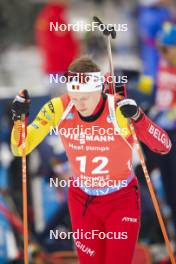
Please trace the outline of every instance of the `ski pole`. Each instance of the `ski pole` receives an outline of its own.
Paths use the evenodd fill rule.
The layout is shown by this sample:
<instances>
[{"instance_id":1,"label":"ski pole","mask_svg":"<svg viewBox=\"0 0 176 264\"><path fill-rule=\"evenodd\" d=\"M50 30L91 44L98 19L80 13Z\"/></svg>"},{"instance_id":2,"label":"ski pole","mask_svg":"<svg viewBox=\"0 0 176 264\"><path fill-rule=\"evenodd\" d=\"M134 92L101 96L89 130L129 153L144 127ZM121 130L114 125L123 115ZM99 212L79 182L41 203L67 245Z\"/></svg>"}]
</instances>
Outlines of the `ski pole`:
<instances>
[{"instance_id":1,"label":"ski pole","mask_svg":"<svg viewBox=\"0 0 176 264\"><path fill-rule=\"evenodd\" d=\"M26 144L25 140L26 134L25 116L23 113L21 118L22 126L22 188L23 206L23 226L24 244L24 263L27 264L28 264L28 222L27 203L27 181L26 162Z\"/></svg>"},{"instance_id":2,"label":"ski pole","mask_svg":"<svg viewBox=\"0 0 176 264\"><path fill-rule=\"evenodd\" d=\"M161 212L152 183L145 163L144 156L133 125L130 120L130 128L134 142L134 143L137 147L137 149L140 160L144 174L147 184L151 197L153 205L155 209L160 226L165 242L169 255L172 264L176 264L172 247L166 229L162 216ZM110 71L112 77L113 87L114 94L115 94L115 90L114 75L113 63L112 59L111 40L111 36L113 40L114 39L116 38L116 34L115 30L111 27L111 31L104 25L100 19L94 16L93 20L98 23L101 28L102 24L104 29L103 34L108 37L107 38L107 47L109 63Z\"/></svg>"}]
</instances>

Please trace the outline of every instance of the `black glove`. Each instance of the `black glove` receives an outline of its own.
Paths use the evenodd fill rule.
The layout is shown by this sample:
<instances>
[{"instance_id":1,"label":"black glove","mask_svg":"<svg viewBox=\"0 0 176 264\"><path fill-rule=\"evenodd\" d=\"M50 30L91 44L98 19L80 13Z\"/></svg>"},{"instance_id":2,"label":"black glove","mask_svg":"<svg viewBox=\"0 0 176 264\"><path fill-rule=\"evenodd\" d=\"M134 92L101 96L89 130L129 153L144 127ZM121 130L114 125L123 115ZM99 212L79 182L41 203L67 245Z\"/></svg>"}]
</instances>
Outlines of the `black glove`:
<instances>
[{"instance_id":1,"label":"black glove","mask_svg":"<svg viewBox=\"0 0 176 264\"><path fill-rule=\"evenodd\" d=\"M23 115L28 116L29 114L29 109L31 101L29 94L27 90L22 90L15 98L12 103L12 109L11 107L12 113L12 118L14 121L22 119L21 118L22 114L25 114Z\"/></svg>"},{"instance_id":2,"label":"black glove","mask_svg":"<svg viewBox=\"0 0 176 264\"><path fill-rule=\"evenodd\" d=\"M118 106L120 107L120 110L124 117L128 118L132 118L135 121L139 121L141 119L142 115L142 113L136 102L132 99L125 99L118 102Z\"/></svg>"}]
</instances>

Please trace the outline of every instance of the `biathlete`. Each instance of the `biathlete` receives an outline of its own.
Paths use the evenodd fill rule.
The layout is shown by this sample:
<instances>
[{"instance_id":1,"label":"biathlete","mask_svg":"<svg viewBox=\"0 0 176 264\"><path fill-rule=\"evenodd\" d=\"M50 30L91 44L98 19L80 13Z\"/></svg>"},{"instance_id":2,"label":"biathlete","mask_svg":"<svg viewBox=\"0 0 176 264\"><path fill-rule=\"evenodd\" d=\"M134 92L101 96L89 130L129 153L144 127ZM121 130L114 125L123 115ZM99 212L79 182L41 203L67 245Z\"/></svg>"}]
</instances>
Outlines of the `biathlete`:
<instances>
[{"instance_id":1,"label":"biathlete","mask_svg":"<svg viewBox=\"0 0 176 264\"><path fill-rule=\"evenodd\" d=\"M140 226L140 197L137 179L133 172L132 163L133 140L129 126L129 119L131 119L135 129L138 139L144 143L153 151L162 154L167 154L171 148L171 142L166 132L159 127L147 117L134 100L130 99L126 99L116 102L115 96L103 93L102 75L99 67L89 57L81 57L70 64L68 71L67 89L68 93L58 98L54 98L49 102L45 104L33 122L27 126L26 133L26 150L28 154L51 132L52 128L57 128L61 138L72 169L73 180L68 192L68 202L73 231L82 233L79 237L75 238L75 243L80 263L83 264L113 264L117 263L130 264L132 261L136 243L138 237ZM11 139L11 145L14 156L22 156L21 123L21 114L28 116L29 112L30 99L26 90L25 90L17 95L12 104L12 108L14 124ZM79 132L71 133L75 128L80 128ZM79 179L80 184L75 186L74 181Z\"/></svg>"}]
</instances>

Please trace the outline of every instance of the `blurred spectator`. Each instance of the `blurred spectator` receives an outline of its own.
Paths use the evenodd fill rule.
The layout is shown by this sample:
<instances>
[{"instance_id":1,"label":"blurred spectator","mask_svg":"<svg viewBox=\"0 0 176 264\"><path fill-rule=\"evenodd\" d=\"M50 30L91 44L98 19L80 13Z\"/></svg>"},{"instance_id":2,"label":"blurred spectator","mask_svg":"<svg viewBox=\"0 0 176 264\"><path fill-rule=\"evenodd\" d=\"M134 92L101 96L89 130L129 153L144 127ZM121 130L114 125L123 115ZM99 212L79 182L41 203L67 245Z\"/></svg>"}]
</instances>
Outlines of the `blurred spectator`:
<instances>
[{"instance_id":1,"label":"blurred spectator","mask_svg":"<svg viewBox=\"0 0 176 264\"><path fill-rule=\"evenodd\" d=\"M11 127L9 115L10 111L8 107L8 101L1 101L0 114L0 120L1 124L0 131L0 263L3 264L9 263L9 264L18 259L19 252L18 243L19 242L15 233L13 223L13 219L14 213L12 209L13 201L11 198L10 187L9 172L9 168L11 165L13 158L9 145L10 135L10 131Z\"/></svg>"},{"instance_id":2,"label":"blurred spectator","mask_svg":"<svg viewBox=\"0 0 176 264\"><path fill-rule=\"evenodd\" d=\"M156 102L155 106L151 112L152 118L163 128L167 131L171 140L173 145L170 153L164 156L158 156L158 161L159 167L161 171L163 181L166 194L167 201L171 208L176 229L176 194L175 190L176 182L176 25L169 23L165 23L162 29L157 38L158 48L161 54L161 57L157 74L157 81ZM162 140L161 135L155 135Z\"/></svg>"},{"instance_id":3,"label":"blurred spectator","mask_svg":"<svg viewBox=\"0 0 176 264\"><path fill-rule=\"evenodd\" d=\"M43 67L46 74L48 78L48 86L49 84L49 74L57 74L61 75L67 71L68 66L75 57L78 56L80 47L79 42L76 38L74 32L70 30L63 31L59 30L57 31L53 29L50 32L50 22L53 22L55 26L57 22L59 26L62 24L69 25L66 17L68 8L69 0L50 0L48 4L45 5L38 15L35 26L36 42L43 55L44 59L44 63Z\"/></svg>"},{"instance_id":4,"label":"blurred spectator","mask_svg":"<svg viewBox=\"0 0 176 264\"><path fill-rule=\"evenodd\" d=\"M9 112L10 112L9 109L6 110L0 118L1 125L0 130L0 190L6 191L9 187L9 174L8 176L9 171L9 167L13 158L9 146L10 135L10 131L11 125L10 127Z\"/></svg>"},{"instance_id":5,"label":"blurred spectator","mask_svg":"<svg viewBox=\"0 0 176 264\"><path fill-rule=\"evenodd\" d=\"M138 13L138 20L140 44L140 51L143 65L143 69L142 73L144 74L140 81L140 89L147 93L152 94L152 88L154 93L154 85L156 78L157 67L158 67L159 56L155 41L157 33L160 31L162 24L166 21L170 21L173 19L172 14L170 8L172 4L172 0L140 0L139 8Z\"/></svg>"}]
</instances>

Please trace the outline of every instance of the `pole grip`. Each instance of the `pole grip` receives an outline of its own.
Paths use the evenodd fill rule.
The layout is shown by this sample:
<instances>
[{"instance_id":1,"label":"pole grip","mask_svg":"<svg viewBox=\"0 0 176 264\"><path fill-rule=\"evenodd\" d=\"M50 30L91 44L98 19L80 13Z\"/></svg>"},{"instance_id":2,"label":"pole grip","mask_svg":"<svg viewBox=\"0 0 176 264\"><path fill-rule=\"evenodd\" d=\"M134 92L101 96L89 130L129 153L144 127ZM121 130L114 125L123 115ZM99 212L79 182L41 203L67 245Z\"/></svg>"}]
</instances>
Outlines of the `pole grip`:
<instances>
[{"instance_id":1,"label":"pole grip","mask_svg":"<svg viewBox=\"0 0 176 264\"><path fill-rule=\"evenodd\" d=\"M108 27L110 26L104 24L97 16L95 16L92 18L94 19L92 20L98 24L100 29L102 29L99 31L102 31L105 36L111 36L112 39L115 39L116 37L116 32L113 26Z\"/></svg>"}]
</instances>

